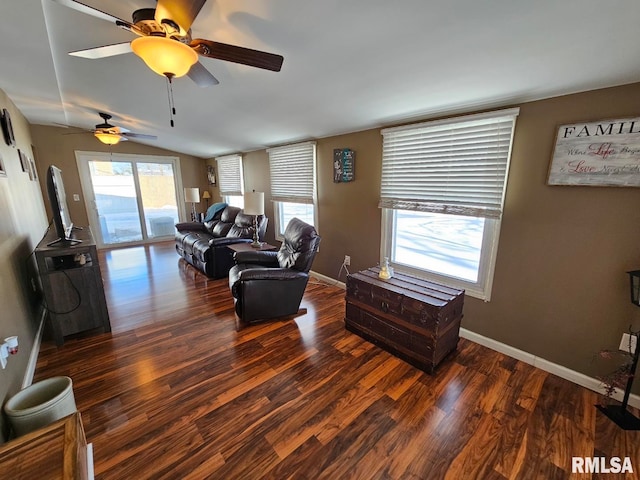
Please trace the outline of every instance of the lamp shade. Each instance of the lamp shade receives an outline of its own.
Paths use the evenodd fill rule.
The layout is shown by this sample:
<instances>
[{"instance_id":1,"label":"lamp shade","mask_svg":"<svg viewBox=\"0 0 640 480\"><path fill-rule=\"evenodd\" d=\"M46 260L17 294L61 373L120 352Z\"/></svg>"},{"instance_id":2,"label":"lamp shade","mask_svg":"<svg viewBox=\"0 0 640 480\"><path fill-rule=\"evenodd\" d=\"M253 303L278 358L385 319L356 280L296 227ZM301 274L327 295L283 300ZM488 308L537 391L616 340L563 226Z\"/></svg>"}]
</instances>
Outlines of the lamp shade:
<instances>
[{"instance_id":1,"label":"lamp shade","mask_svg":"<svg viewBox=\"0 0 640 480\"><path fill-rule=\"evenodd\" d=\"M160 36L149 35L134 39L131 43L132 50L137 55L145 62L147 66L160 75L171 77L181 77L188 73L192 65L196 63L198 59L197 53L189 46L179 41Z\"/></svg>"},{"instance_id":2,"label":"lamp shade","mask_svg":"<svg viewBox=\"0 0 640 480\"><path fill-rule=\"evenodd\" d=\"M199 188L184 188L184 194L185 202L198 203L200 202Z\"/></svg>"},{"instance_id":3,"label":"lamp shade","mask_svg":"<svg viewBox=\"0 0 640 480\"><path fill-rule=\"evenodd\" d=\"M244 213L247 215L264 215L264 192L248 192L244 194Z\"/></svg>"},{"instance_id":4,"label":"lamp shade","mask_svg":"<svg viewBox=\"0 0 640 480\"><path fill-rule=\"evenodd\" d=\"M202 198L205 199L210 199L211 197L211 196L208 190L205 190L202 195Z\"/></svg>"},{"instance_id":5,"label":"lamp shade","mask_svg":"<svg viewBox=\"0 0 640 480\"><path fill-rule=\"evenodd\" d=\"M119 143L123 139L120 135L113 133L94 132L94 136L100 141L105 144L110 145L114 145Z\"/></svg>"}]
</instances>

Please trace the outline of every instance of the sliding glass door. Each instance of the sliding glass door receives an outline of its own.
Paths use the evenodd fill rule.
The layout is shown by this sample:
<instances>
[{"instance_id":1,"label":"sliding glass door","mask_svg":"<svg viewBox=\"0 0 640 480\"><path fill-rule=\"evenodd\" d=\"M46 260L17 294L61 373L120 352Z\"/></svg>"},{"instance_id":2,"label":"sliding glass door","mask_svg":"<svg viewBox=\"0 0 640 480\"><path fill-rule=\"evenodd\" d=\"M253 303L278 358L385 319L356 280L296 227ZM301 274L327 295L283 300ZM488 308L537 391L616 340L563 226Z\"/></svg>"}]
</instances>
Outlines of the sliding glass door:
<instances>
[{"instance_id":1,"label":"sliding glass door","mask_svg":"<svg viewBox=\"0 0 640 480\"><path fill-rule=\"evenodd\" d=\"M90 224L99 246L146 243L157 240L171 238L174 234L174 226L179 220L178 202L176 193L180 190L179 166L177 157L160 157L154 156L105 154L89 152L76 152L77 161Z\"/></svg>"}]
</instances>

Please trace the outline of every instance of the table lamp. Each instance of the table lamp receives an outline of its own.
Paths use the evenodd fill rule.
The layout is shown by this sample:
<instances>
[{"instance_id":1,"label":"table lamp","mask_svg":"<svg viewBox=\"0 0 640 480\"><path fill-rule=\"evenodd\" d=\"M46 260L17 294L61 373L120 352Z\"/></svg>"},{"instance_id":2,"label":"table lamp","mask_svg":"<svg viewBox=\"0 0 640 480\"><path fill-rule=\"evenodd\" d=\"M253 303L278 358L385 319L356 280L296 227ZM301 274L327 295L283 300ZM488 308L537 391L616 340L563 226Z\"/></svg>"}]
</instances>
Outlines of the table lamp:
<instances>
[{"instance_id":1,"label":"table lamp","mask_svg":"<svg viewBox=\"0 0 640 480\"><path fill-rule=\"evenodd\" d=\"M191 221L197 221L197 216L195 204L200 202L199 188L184 188L184 194L185 202L189 202L192 203Z\"/></svg>"},{"instance_id":2,"label":"table lamp","mask_svg":"<svg viewBox=\"0 0 640 480\"><path fill-rule=\"evenodd\" d=\"M254 234L251 246L255 248L260 248L263 244L259 241L258 232L258 222L257 217L260 215L264 215L264 192L248 192L244 194L244 213L247 215L254 215Z\"/></svg>"}]
</instances>

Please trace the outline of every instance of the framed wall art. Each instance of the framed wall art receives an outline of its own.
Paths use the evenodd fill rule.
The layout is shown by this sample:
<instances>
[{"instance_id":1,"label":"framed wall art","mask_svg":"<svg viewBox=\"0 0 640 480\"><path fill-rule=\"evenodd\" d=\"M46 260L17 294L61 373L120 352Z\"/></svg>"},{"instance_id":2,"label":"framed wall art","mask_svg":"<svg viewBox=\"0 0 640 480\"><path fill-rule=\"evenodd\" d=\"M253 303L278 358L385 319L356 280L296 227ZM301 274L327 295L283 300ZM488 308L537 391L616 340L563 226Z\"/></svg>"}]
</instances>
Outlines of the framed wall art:
<instances>
[{"instance_id":1,"label":"framed wall art","mask_svg":"<svg viewBox=\"0 0 640 480\"><path fill-rule=\"evenodd\" d=\"M212 165L208 165L207 168L207 174L209 185L216 185L216 180L214 167Z\"/></svg>"},{"instance_id":2,"label":"framed wall art","mask_svg":"<svg viewBox=\"0 0 640 480\"><path fill-rule=\"evenodd\" d=\"M38 179L37 172L35 165L34 160L29 157L28 157L31 175L32 175L34 181L36 181Z\"/></svg>"},{"instance_id":3,"label":"framed wall art","mask_svg":"<svg viewBox=\"0 0 640 480\"><path fill-rule=\"evenodd\" d=\"M334 149L333 168L333 179L334 183L350 182L355 180L355 151L347 148L342 149Z\"/></svg>"},{"instance_id":4,"label":"framed wall art","mask_svg":"<svg viewBox=\"0 0 640 480\"><path fill-rule=\"evenodd\" d=\"M17 151L20 162L21 168L23 172L28 172L29 170L28 160L25 154L22 150L18 149Z\"/></svg>"},{"instance_id":5,"label":"framed wall art","mask_svg":"<svg viewBox=\"0 0 640 480\"><path fill-rule=\"evenodd\" d=\"M26 168L26 172L27 172L29 176L29 180L32 181L34 180L33 176L33 172L30 165L28 156L23 152L22 155L23 156Z\"/></svg>"},{"instance_id":6,"label":"framed wall art","mask_svg":"<svg viewBox=\"0 0 640 480\"><path fill-rule=\"evenodd\" d=\"M640 117L589 122L579 122L563 125L558 128L547 181L548 185L640 187Z\"/></svg>"},{"instance_id":7,"label":"framed wall art","mask_svg":"<svg viewBox=\"0 0 640 480\"><path fill-rule=\"evenodd\" d=\"M10 146L15 146L16 144L14 133L10 116L8 109L3 109L0 118L0 122L6 144Z\"/></svg>"}]
</instances>

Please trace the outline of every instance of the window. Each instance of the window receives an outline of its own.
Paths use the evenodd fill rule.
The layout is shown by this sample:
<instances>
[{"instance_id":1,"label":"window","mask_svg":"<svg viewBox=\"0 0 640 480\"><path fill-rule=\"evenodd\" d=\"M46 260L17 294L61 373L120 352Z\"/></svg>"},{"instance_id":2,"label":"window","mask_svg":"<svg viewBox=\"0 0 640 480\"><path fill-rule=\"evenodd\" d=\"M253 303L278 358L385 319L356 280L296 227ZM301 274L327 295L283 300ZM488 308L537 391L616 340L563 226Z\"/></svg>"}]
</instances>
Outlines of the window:
<instances>
[{"instance_id":1,"label":"window","mask_svg":"<svg viewBox=\"0 0 640 480\"><path fill-rule=\"evenodd\" d=\"M230 205L242 208L244 207L244 199L243 194L244 190L242 160L242 155L227 155L229 156L217 157L216 159L218 167L218 177L220 193L223 201Z\"/></svg>"},{"instance_id":2,"label":"window","mask_svg":"<svg viewBox=\"0 0 640 480\"><path fill-rule=\"evenodd\" d=\"M171 157L75 151L76 160L91 229L100 248L111 245L142 244L172 237L174 233L174 226L182 215L182 195L178 198L177 192L182 193L179 158Z\"/></svg>"},{"instance_id":3,"label":"window","mask_svg":"<svg viewBox=\"0 0 640 480\"><path fill-rule=\"evenodd\" d=\"M276 239L281 240L288 222L295 217L317 227L316 188L316 150L314 141L304 143L268 149L270 166L271 194L274 205Z\"/></svg>"},{"instance_id":4,"label":"window","mask_svg":"<svg viewBox=\"0 0 640 480\"><path fill-rule=\"evenodd\" d=\"M223 201L229 205L237 207L243 209L244 207L244 196L242 195L226 195L224 196L223 197Z\"/></svg>"},{"instance_id":5,"label":"window","mask_svg":"<svg viewBox=\"0 0 640 480\"><path fill-rule=\"evenodd\" d=\"M380 206L383 210L381 256L387 257L396 270L419 275L458 288L464 288L469 295L488 300L490 297L513 134L518 108L501 111L392 128L383 130L383 156Z\"/></svg>"}]
</instances>

